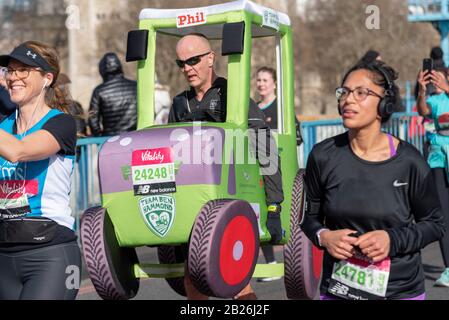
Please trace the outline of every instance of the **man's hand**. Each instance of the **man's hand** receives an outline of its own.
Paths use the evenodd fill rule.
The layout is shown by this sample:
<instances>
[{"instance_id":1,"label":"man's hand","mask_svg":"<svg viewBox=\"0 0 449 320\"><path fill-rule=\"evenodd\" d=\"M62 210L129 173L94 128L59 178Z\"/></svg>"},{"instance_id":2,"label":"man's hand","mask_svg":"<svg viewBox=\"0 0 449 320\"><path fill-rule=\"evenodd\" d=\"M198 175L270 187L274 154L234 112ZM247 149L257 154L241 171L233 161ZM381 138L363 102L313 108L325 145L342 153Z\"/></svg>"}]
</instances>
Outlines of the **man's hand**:
<instances>
[{"instance_id":1,"label":"man's hand","mask_svg":"<svg viewBox=\"0 0 449 320\"><path fill-rule=\"evenodd\" d=\"M321 245L326 248L329 254L333 257L340 260L345 260L352 257L354 250L354 245L358 239L348 235L357 231L346 229L333 231L329 230L325 230L320 233Z\"/></svg>"},{"instance_id":2,"label":"man's hand","mask_svg":"<svg viewBox=\"0 0 449 320\"><path fill-rule=\"evenodd\" d=\"M359 247L363 254L364 254L369 258L371 258L374 263L381 261L387 257L388 257L390 249L390 238L387 232L383 230L377 230L375 231L368 232L360 236L354 244Z\"/></svg>"}]
</instances>

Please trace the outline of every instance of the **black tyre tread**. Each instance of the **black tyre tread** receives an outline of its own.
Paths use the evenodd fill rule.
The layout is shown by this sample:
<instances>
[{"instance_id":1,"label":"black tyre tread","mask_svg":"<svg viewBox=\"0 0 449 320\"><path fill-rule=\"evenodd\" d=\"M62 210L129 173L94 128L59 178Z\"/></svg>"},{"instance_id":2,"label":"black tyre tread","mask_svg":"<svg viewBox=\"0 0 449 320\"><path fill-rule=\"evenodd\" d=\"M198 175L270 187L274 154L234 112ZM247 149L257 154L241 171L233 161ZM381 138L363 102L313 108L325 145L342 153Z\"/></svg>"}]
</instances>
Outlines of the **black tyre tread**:
<instances>
[{"instance_id":1,"label":"black tyre tread","mask_svg":"<svg viewBox=\"0 0 449 320\"><path fill-rule=\"evenodd\" d=\"M297 174L294 181L292 196L292 202L290 222L290 226L291 230L290 234L290 238L288 242L284 247L285 275L284 280L287 296L290 299L308 299L307 293L305 287L302 266L303 268L302 252L303 244L307 239L300 228L300 224L302 217L304 202L302 198L304 194L304 182L303 177L306 170L300 169Z\"/></svg>"},{"instance_id":2,"label":"black tyre tread","mask_svg":"<svg viewBox=\"0 0 449 320\"><path fill-rule=\"evenodd\" d=\"M81 228L83 248L86 264L92 282L97 292L101 298L109 300L112 299L119 299L122 293L115 291L112 277L110 277L110 272L107 272L108 267L100 262L105 259L102 239L102 226L104 219L104 211L99 207L87 209L83 215L81 224Z\"/></svg>"},{"instance_id":3,"label":"black tyre tread","mask_svg":"<svg viewBox=\"0 0 449 320\"><path fill-rule=\"evenodd\" d=\"M192 282L196 284L197 289L202 293L209 296L215 296L208 284L207 277L207 267L206 260L207 248L208 242L203 240L211 235L210 233L221 209L225 204L232 200L213 200L208 202L201 210L198 217L192 232L189 249L189 271Z\"/></svg>"},{"instance_id":4,"label":"black tyre tread","mask_svg":"<svg viewBox=\"0 0 449 320\"><path fill-rule=\"evenodd\" d=\"M180 263L185 262L184 258L180 259L180 255L177 255L177 251L182 249L178 246L160 246L157 248L158 254L158 258L159 262L163 264ZM170 287L178 294L182 296L186 296L186 293L184 283L184 277L180 277L174 278L165 279Z\"/></svg>"},{"instance_id":5,"label":"black tyre tread","mask_svg":"<svg viewBox=\"0 0 449 320\"><path fill-rule=\"evenodd\" d=\"M109 267L105 253L106 251L103 234L103 228L106 211L100 207L95 207L86 210L81 219L81 237L83 248L83 252L88 272L91 280L96 290L100 297L106 300L123 300L131 298L131 297L127 295L119 283L112 278L112 271Z\"/></svg>"}]
</instances>

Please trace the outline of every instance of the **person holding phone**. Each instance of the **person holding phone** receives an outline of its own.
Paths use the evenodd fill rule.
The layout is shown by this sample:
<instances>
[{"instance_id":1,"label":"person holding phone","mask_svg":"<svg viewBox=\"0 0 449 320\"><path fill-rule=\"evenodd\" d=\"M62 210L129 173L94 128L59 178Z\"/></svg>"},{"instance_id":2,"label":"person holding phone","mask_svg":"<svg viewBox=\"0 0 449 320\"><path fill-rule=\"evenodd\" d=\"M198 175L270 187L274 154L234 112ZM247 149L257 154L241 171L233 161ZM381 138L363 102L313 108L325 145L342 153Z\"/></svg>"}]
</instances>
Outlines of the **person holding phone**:
<instances>
[{"instance_id":1,"label":"person holding phone","mask_svg":"<svg viewBox=\"0 0 449 320\"><path fill-rule=\"evenodd\" d=\"M436 132L428 132L426 136L430 146L427 161L434 176L438 194L440 201L445 222L449 227L449 95L449 87L447 71L442 62L433 66L433 70L429 71L423 70L419 73L418 78L419 88L417 104L418 113L422 116L426 117L434 122ZM436 285L449 287L449 233L447 233L439 242L445 269L435 283ZM429 83L434 86L434 94L429 97L426 93Z\"/></svg>"},{"instance_id":2,"label":"person holding phone","mask_svg":"<svg viewBox=\"0 0 449 320\"><path fill-rule=\"evenodd\" d=\"M423 65L422 70L426 70L430 71L432 70L434 65L439 66L445 66L443 58L443 52L441 48L437 46L432 48L429 55L429 58L427 58L423 59ZM419 89L419 85L418 81L416 81L414 91L414 95L416 101L418 98ZM427 95L431 95L434 94L434 87L433 89L426 91ZM433 85L429 84L430 87L433 87ZM431 67L428 66L431 64Z\"/></svg>"},{"instance_id":3,"label":"person holding phone","mask_svg":"<svg viewBox=\"0 0 449 320\"><path fill-rule=\"evenodd\" d=\"M395 83L398 74L383 62L375 61L371 63L360 62L350 69L343 78L341 86L336 89L338 110L348 131L324 141L314 146L308 158L305 177L306 204L301 229L314 244L324 250L322 278L320 290L321 300L342 299L360 300L371 299L396 299L425 300L425 281L420 250L430 243L440 239L446 230L441 212L434 180L429 167L418 151L410 144L381 130L382 124L387 122L400 105L399 89Z\"/></svg>"}]
</instances>

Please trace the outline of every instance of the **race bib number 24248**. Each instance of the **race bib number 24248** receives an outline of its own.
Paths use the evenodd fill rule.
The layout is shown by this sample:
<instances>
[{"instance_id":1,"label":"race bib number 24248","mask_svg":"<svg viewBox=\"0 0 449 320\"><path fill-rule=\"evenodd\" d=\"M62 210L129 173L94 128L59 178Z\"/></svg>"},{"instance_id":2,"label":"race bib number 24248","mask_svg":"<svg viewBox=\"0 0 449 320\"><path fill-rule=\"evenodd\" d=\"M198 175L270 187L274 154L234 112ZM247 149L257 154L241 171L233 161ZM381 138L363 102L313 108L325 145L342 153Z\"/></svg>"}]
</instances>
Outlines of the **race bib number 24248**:
<instances>
[{"instance_id":1,"label":"race bib number 24248","mask_svg":"<svg viewBox=\"0 0 449 320\"><path fill-rule=\"evenodd\" d=\"M135 150L132 155L132 178L135 195L152 195L172 193L176 192L176 188L173 152L171 148L160 148L156 149Z\"/></svg>"}]
</instances>

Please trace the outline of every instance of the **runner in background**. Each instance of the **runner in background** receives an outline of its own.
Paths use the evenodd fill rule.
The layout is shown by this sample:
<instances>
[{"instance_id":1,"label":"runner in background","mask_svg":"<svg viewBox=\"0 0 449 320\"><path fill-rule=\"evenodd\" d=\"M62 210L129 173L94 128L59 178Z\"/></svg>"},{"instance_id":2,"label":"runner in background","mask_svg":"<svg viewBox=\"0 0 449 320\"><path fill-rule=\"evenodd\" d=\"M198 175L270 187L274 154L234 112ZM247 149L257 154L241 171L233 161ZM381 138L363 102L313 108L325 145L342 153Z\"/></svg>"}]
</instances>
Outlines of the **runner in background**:
<instances>
[{"instance_id":1,"label":"runner in background","mask_svg":"<svg viewBox=\"0 0 449 320\"><path fill-rule=\"evenodd\" d=\"M257 80L256 84L257 92L261 100L257 104L260 109L263 113L265 117L265 122L270 129L275 130L277 129L277 120L278 122L277 111L276 86L276 71L272 68L266 67L262 67L257 70ZM267 244L267 245L260 246L267 264L276 264L277 262L275 258L274 249L272 245ZM268 282L281 279L281 277L265 277L258 279L258 282Z\"/></svg>"}]
</instances>

